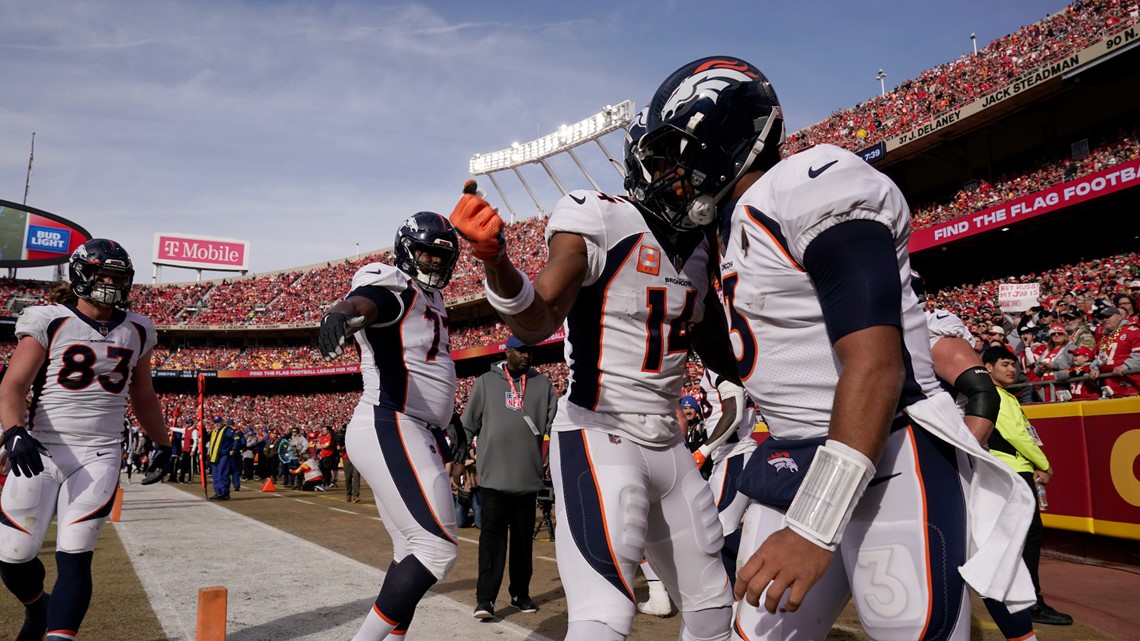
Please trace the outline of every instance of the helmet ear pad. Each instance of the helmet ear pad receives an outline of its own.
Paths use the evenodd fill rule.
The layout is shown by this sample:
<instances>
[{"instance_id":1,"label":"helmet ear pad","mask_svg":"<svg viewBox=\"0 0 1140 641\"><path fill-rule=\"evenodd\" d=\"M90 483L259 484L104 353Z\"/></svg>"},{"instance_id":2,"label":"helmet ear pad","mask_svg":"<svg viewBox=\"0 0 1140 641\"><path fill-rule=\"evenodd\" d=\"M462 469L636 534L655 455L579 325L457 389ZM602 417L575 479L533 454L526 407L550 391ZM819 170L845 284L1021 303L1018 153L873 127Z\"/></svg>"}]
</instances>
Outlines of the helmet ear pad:
<instances>
[{"instance_id":1,"label":"helmet ear pad","mask_svg":"<svg viewBox=\"0 0 1140 641\"><path fill-rule=\"evenodd\" d=\"M459 244L458 233L446 218L434 212L418 212L407 219L397 231L393 247L397 268L421 285L425 290L438 291L447 285L451 278L459 258ZM420 256L424 254L438 258L438 261L421 260Z\"/></svg>"}]
</instances>

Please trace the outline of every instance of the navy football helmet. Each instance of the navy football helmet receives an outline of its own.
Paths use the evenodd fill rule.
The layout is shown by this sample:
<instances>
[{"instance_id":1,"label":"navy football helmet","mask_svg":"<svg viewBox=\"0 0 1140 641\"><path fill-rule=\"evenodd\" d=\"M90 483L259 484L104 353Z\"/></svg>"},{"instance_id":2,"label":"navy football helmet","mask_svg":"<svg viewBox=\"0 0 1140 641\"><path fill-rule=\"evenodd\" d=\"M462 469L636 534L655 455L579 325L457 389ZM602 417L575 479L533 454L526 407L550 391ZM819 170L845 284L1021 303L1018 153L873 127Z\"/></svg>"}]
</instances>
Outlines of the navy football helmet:
<instances>
[{"instance_id":1,"label":"navy football helmet","mask_svg":"<svg viewBox=\"0 0 1140 641\"><path fill-rule=\"evenodd\" d=\"M77 297L101 304L118 307L126 307L135 274L130 256L122 246L112 240L97 238L86 242L75 250L69 260L69 277L71 290Z\"/></svg>"},{"instance_id":2,"label":"navy football helmet","mask_svg":"<svg viewBox=\"0 0 1140 641\"><path fill-rule=\"evenodd\" d=\"M650 178L645 175L642 165L637 159L635 153L636 147L646 130L645 125L648 113L648 106L639 111L634 117L631 123L626 127L624 151L624 186L628 195L636 202L640 202L644 198Z\"/></svg>"},{"instance_id":3,"label":"navy football helmet","mask_svg":"<svg viewBox=\"0 0 1140 641\"><path fill-rule=\"evenodd\" d=\"M756 67L740 59L727 56L713 56L688 63L669 76L656 91L645 118L644 133L627 147L626 163L632 177L627 177L627 186L632 187L631 197L674 228L687 229L704 226L716 220L719 205L743 174L749 171L769 168L780 160L779 150L784 141L784 123L779 101L769 81Z\"/></svg>"},{"instance_id":4,"label":"navy football helmet","mask_svg":"<svg viewBox=\"0 0 1140 641\"><path fill-rule=\"evenodd\" d=\"M450 280L459 257L459 241L457 231L444 216L431 212L418 212L407 219L396 233L394 248L397 268L415 280L426 290L437 291L445 287ZM439 258L438 262L426 259L421 253Z\"/></svg>"}]
</instances>

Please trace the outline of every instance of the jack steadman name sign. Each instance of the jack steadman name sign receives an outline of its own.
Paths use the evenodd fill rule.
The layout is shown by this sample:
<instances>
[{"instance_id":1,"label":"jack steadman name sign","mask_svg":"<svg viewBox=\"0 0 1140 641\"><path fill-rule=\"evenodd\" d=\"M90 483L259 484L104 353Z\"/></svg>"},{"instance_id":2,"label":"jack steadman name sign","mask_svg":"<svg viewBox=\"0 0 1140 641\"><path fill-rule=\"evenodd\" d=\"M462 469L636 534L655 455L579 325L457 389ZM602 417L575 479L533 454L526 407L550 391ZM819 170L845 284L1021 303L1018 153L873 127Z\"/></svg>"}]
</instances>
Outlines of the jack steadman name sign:
<instances>
[{"instance_id":1,"label":"jack steadman name sign","mask_svg":"<svg viewBox=\"0 0 1140 641\"><path fill-rule=\"evenodd\" d=\"M1057 78L1070 71L1104 56L1140 39L1140 31L1134 26L1111 34L1086 49L1052 61L1015 79L1007 85L966 104L957 106L904 133L886 140L885 152L896 150L904 145L931 134L959 121L977 114L1046 81Z\"/></svg>"}]
</instances>

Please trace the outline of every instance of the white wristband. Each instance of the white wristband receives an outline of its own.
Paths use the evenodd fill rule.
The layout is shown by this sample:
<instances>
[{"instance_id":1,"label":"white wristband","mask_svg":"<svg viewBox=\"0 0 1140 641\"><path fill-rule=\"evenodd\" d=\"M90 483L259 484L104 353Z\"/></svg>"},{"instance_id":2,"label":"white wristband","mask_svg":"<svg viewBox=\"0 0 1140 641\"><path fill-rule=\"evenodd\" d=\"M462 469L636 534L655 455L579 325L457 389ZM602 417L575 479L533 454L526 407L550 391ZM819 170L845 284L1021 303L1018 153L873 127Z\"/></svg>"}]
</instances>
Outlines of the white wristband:
<instances>
[{"instance_id":1,"label":"white wristband","mask_svg":"<svg viewBox=\"0 0 1140 641\"><path fill-rule=\"evenodd\" d=\"M832 551L836 549L852 513L873 475L875 467L869 458L860 452L841 442L829 438L824 445L819 447L803 481L785 516L786 525L798 534L819 546Z\"/></svg>"},{"instance_id":2,"label":"white wristband","mask_svg":"<svg viewBox=\"0 0 1140 641\"><path fill-rule=\"evenodd\" d=\"M489 286L485 286L488 303L499 313L508 316L514 316L526 310L533 302L535 295L533 284L525 273L517 268L516 269L522 281L522 288L513 298L505 298L495 293Z\"/></svg>"}]
</instances>

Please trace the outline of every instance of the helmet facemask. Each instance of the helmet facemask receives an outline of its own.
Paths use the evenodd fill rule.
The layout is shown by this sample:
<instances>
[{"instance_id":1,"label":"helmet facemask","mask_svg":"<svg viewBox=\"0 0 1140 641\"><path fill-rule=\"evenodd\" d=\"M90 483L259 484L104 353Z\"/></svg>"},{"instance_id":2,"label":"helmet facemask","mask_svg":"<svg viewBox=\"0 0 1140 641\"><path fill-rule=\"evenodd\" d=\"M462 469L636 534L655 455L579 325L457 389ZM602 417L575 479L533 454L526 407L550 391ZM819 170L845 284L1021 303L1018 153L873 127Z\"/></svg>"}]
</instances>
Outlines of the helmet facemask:
<instances>
[{"instance_id":1,"label":"helmet facemask","mask_svg":"<svg viewBox=\"0 0 1140 641\"><path fill-rule=\"evenodd\" d=\"M674 124L665 124L648 133L631 148L644 182L643 193L633 195L634 199L662 217L668 225L681 230L702 227L715 221L719 215L719 207L743 175L752 169L770 141L774 141L777 149L783 140L783 119L778 106L765 119L748 123L760 131L744 131L731 148L718 148L702 140L700 136L703 113L696 113L684 130ZM718 123L722 132L732 123ZM722 133L718 138L733 140Z\"/></svg>"},{"instance_id":2,"label":"helmet facemask","mask_svg":"<svg viewBox=\"0 0 1140 641\"><path fill-rule=\"evenodd\" d=\"M132 286L135 272L128 256L121 249L109 255L107 250L90 252L85 247L72 256L69 272L71 289L76 296L96 304L122 308L127 304Z\"/></svg>"},{"instance_id":3,"label":"helmet facemask","mask_svg":"<svg viewBox=\"0 0 1140 641\"><path fill-rule=\"evenodd\" d=\"M402 241L406 255L411 258L400 263L399 267L411 276L425 289L431 291L437 291L442 289L449 283L459 256L458 248L445 246L446 241L437 240L437 244L431 244L404 237ZM439 260L430 260L434 257Z\"/></svg>"}]
</instances>

